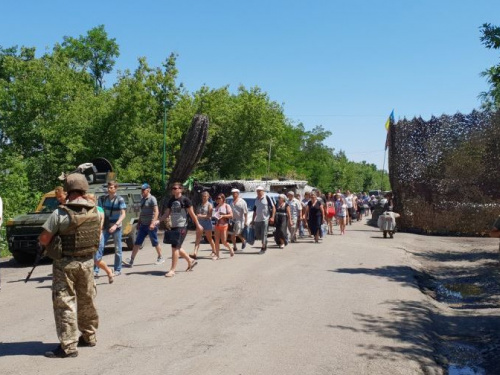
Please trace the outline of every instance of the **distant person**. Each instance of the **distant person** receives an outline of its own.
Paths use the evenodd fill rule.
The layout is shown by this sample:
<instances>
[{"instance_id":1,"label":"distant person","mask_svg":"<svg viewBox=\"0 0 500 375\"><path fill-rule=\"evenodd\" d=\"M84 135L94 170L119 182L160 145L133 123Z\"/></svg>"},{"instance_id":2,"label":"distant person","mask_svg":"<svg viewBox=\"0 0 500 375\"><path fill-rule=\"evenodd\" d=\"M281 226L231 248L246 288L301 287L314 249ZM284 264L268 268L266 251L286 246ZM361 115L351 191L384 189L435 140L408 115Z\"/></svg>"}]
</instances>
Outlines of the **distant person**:
<instances>
[{"instance_id":1,"label":"distant person","mask_svg":"<svg viewBox=\"0 0 500 375\"><path fill-rule=\"evenodd\" d=\"M327 233L328 235L332 235L334 234L333 229L333 221L335 217L335 204L334 195L330 192L328 192L326 196L326 204L325 208L327 225L328 229Z\"/></svg>"},{"instance_id":2,"label":"distant person","mask_svg":"<svg viewBox=\"0 0 500 375\"><path fill-rule=\"evenodd\" d=\"M203 229L196 231L196 238L194 250L193 254L190 254L190 258L197 259L197 256L202 237L205 236L211 247L212 251L212 257L215 253L215 245L213 239L213 226L212 221L213 205L209 200L210 196L208 192L204 191L202 194L202 201L200 205L197 209L196 215L199 223Z\"/></svg>"},{"instance_id":3,"label":"distant person","mask_svg":"<svg viewBox=\"0 0 500 375\"><path fill-rule=\"evenodd\" d=\"M290 219L289 223L288 228L290 235L290 242L294 243L297 242L297 232L302 216L302 203L295 197L295 193L292 191L288 191L287 194L288 200L287 202L290 209Z\"/></svg>"},{"instance_id":4,"label":"distant person","mask_svg":"<svg viewBox=\"0 0 500 375\"><path fill-rule=\"evenodd\" d=\"M287 202L287 198L284 194L280 194L276 205L275 222L275 228L274 236L277 244L281 250L284 246L288 244L287 239L287 227L291 227L292 223L291 218L290 206Z\"/></svg>"},{"instance_id":5,"label":"distant person","mask_svg":"<svg viewBox=\"0 0 500 375\"><path fill-rule=\"evenodd\" d=\"M315 244L319 242L319 238L322 237L321 227L324 222L326 222L324 211L324 205L317 199L316 192L312 192L310 196L311 198L306 207L305 215L307 220L307 224L309 228L311 233L314 237Z\"/></svg>"},{"instance_id":6,"label":"distant person","mask_svg":"<svg viewBox=\"0 0 500 375\"><path fill-rule=\"evenodd\" d=\"M340 192L337 192L335 196L336 196L335 205L335 215L338 226L339 224L340 235L345 235L345 231L347 222L348 211L347 205L345 201L345 199Z\"/></svg>"},{"instance_id":7,"label":"distant person","mask_svg":"<svg viewBox=\"0 0 500 375\"><path fill-rule=\"evenodd\" d=\"M252 223L255 229L255 236L256 240L260 240L262 243L260 254L265 254L267 247L267 242L268 226L274 224L276 209L274 204L271 199L267 196L263 187L259 185L256 189L257 197L255 201L254 209L253 214Z\"/></svg>"},{"instance_id":8,"label":"distant person","mask_svg":"<svg viewBox=\"0 0 500 375\"><path fill-rule=\"evenodd\" d=\"M133 267L136 256L146 237L149 236L152 246L156 249L157 255L156 265L161 264L165 262L157 236L159 220L158 222L159 211L156 198L151 193L151 188L148 183L144 183L141 187L141 193L142 197L140 203L141 209L137 225L136 232L137 233L136 238L132 252L131 257L122 263L127 267Z\"/></svg>"},{"instance_id":9,"label":"distant person","mask_svg":"<svg viewBox=\"0 0 500 375\"><path fill-rule=\"evenodd\" d=\"M302 221L303 227L307 228L309 235L309 237L312 237L312 235L310 231L310 229L307 224L307 219L305 215L306 211L306 207L310 199L311 192L305 192L304 195L304 197L301 202L303 207L302 210ZM302 235L305 236L305 233Z\"/></svg>"},{"instance_id":10,"label":"distant person","mask_svg":"<svg viewBox=\"0 0 500 375\"><path fill-rule=\"evenodd\" d=\"M171 277L175 276L176 269L179 257L180 256L185 259L188 264L186 271L192 271L197 264L197 261L189 257L182 247L184 241L187 234L187 216L190 216L198 232L203 230L194 212L190 199L183 195L183 185L179 182L175 182L171 188L171 197L167 203L165 213L162 215L161 220L166 220L170 215L171 219L171 231L175 231L178 233L178 237L177 241L171 244L172 256L172 260L170 269L165 275L165 277Z\"/></svg>"},{"instance_id":11,"label":"distant person","mask_svg":"<svg viewBox=\"0 0 500 375\"><path fill-rule=\"evenodd\" d=\"M54 190L55 195L56 199L60 205L64 205L66 202L67 198L67 194L62 186L57 186Z\"/></svg>"},{"instance_id":12,"label":"distant person","mask_svg":"<svg viewBox=\"0 0 500 375\"><path fill-rule=\"evenodd\" d=\"M98 251L94 254L94 276L98 278L98 272L95 272L95 269L102 269L108 275L108 281L111 285L114 281L114 275L113 271L109 268L103 259L103 250L104 246L103 239L103 227L105 219L105 215L103 207L96 206L99 215L100 223L100 238L99 247ZM96 200L94 194L87 194L83 197L92 203L96 204Z\"/></svg>"},{"instance_id":13,"label":"distant person","mask_svg":"<svg viewBox=\"0 0 500 375\"><path fill-rule=\"evenodd\" d=\"M299 232L298 236L299 238L303 238L305 235L304 226L304 222L305 204L303 199L301 199L301 194L296 194L296 199L300 202L301 206L301 210L300 213L298 220L298 232Z\"/></svg>"},{"instance_id":14,"label":"distant person","mask_svg":"<svg viewBox=\"0 0 500 375\"><path fill-rule=\"evenodd\" d=\"M377 197L376 199L375 195L371 195L370 198L368 205L369 205L370 213L372 216L374 211L376 206L377 206L378 202Z\"/></svg>"},{"instance_id":15,"label":"distant person","mask_svg":"<svg viewBox=\"0 0 500 375\"><path fill-rule=\"evenodd\" d=\"M347 220L347 224L352 225L352 220L355 215L354 196L349 190L347 190L344 199L347 206L347 214L346 218Z\"/></svg>"},{"instance_id":16,"label":"distant person","mask_svg":"<svg viewBox=\"0 0 500 375\"><path fill-rule=\"evenodd\" d=\"M220 257L220 245L221 243L227 248L230 253L230 257L234 257L234 251L229 244L227 240L228 235L228 231L229 221L233 216L231 206L227 204L225 199L225 195L221 193L217 196L216 200L217 204L214 209L214 217L216 221L215 230L215 255L212 260L218 260Z\"/></svg>"},{"instance_id":17,"label":"distant person","mask_svg":"<svg viewBox=\"0 0 500 375\"><path fill-rule=\"evenodd\" d=\"M394 202L393 193L391 192L389 192L385 194L386 201L384 205L384 211L393 211L394 209Z\"/></svg>"},{"instance_id":18,"label":"distant person","mask_svg":"<svg viewBox=\"0 0 500 375\"><path fill-rule=\"evenodd\" d=\"M98 258L102 259L104 249L111 235L113 238L115 252L114 263L114 275L118 277L121 273L122 263L122 224L126 216L126 209L127 207L124 198L117 194L118 187L119 187L116 181L109 181L107 184L107 188L108 194L100 196L98 200L98 206L104 210L104 221L100 247ZM97 263L94 270L96 276L98 276L99 270Z\"/></svg>"},{"instance_id":19,"label":"distant person","mask_svg":"<svg viewBox=\"0 0 500 375\"><path fill-rule=\"evenodd\" d=\"M232 233L231 238L233 246L233 251L238 251L236 244L237 238L239 238L242 244L241 247L242 251L246 247L246 243L245 239L243 235L243 231L247 225L248 213L248 209L247 204L245 200L239 197L240 193L240 190L235 188L231 190L231 192L233 199L231 206L233 217L232 219L233 223Z\"/></svg>"}]
</instances>

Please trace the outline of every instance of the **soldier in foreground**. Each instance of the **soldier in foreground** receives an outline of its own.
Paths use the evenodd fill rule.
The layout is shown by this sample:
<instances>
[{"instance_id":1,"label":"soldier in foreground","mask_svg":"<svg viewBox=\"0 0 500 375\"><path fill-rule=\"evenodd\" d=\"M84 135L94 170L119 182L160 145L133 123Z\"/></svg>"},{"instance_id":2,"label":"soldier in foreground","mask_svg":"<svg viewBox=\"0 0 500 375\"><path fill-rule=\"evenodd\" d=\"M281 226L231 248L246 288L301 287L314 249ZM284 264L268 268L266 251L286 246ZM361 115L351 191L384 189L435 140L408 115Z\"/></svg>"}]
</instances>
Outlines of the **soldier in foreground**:
<instances>
[{"instance_id":1,"label":"soldier in foreground","mask_svg":"<svg viewBox=\"0 0 500 375\"><path fill-rule=\"evenodd\" d=\"M65 183L65 189L68 194L66 206L61 206L52 213L43 226L44 231L40 234L39 241L42 246L46 246L46 255L53 259L53 283L52 288L54 313L57 333L60 343L54 350L46 352L45 356L51 358L61 358L74 357L78 355L77 346L96 346L96 330L98 326L98 316L94 301L96 290L93 274L94 256L99 244L100 228L100 222L95 203L86 200L83 196L89 187L84 175L75 173L68 176Z\"/></svg>"}]
</instances>

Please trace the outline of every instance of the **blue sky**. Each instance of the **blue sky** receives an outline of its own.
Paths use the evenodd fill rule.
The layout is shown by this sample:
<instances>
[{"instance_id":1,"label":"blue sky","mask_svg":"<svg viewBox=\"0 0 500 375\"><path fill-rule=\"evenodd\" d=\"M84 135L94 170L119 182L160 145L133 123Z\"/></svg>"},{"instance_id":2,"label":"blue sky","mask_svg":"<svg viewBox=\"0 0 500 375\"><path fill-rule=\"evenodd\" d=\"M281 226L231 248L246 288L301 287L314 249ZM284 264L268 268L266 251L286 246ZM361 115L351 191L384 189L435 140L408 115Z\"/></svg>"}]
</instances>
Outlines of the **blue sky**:
<instances>
[{"instance_id":1,"label":"blue sky","mask_svg":"<svg viewBox=\"0 0 500 375\"><path fill-rule=\"evenodd\" d=\"M393 107L397 118L421 116L427 119L432 115L466 113L480 106L477 95L488 88L479 72L499 62L500 51L487 50L479 41L479 27L487 22L500 26L500 0L433 0L407 1L403 0L299 1L229 1L225 0L203 1L96 1L74 2L59 0L50 1L3 0L0 15L0 45L7 47L14 45L35 46L40 53L61 41L65 35L74 37L84 34L93 27L104 24L109 36L117 39L121 54L116 63L116 70L135 69L138 57L145 56L151 65L158 66L172 51L178 54L179 79L191 93L205 84L214 88L229 85L232 91L242 84L248 87L257 86L268 93L271 99L284 105L286 115L296 123L302 122L308 129L321 124L333 133L326 143L337 151L344 150L349 158L356 161L364 160L382 167L385 137L384 123ZM107 77L107 86L114 82L114 73Z\"/></svg>"}]
</instances>

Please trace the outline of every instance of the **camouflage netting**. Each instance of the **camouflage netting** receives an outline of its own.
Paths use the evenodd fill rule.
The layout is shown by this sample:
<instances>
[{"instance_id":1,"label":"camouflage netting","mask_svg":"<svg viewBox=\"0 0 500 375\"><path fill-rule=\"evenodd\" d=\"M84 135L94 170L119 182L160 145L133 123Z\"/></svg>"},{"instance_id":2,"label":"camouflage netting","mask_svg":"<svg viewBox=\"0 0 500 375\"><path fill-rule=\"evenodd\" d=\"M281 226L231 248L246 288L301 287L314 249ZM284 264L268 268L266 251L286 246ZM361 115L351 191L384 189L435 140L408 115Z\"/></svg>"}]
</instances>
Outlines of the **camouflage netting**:
<instances>
[{"instance_id":1,"label":"camouflage netting","mask_svg":"<svg viewBox=\"0 0 500 375\"><path fill-rule=\"evenodd\" d=\"M398 227L403 230L422 233L476 235L483 235L490 229L493 222L500 213L500 115L474 111L467 115L458 114L451 116L432 117L428 122L416 117L410 121L403 119L390 127L389 175L396 202L395 211L402 214Z\"/></svg>"}]
</instances>

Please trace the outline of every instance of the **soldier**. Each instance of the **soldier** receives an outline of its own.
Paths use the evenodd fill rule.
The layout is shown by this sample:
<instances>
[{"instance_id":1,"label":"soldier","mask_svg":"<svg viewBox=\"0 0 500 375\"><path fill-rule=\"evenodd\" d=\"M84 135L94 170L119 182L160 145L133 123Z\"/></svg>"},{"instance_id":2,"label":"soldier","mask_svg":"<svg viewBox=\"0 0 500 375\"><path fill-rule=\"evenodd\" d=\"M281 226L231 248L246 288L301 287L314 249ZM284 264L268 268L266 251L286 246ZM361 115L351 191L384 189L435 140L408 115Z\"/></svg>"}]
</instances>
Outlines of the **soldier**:
<instances>
[{"instance_id":1,"label":"soldier","mask_svg":"<svg viewBox=\"0 0 500 375\"><path fill-rule=\"evenodd\" d=\"M68 176L65 183L65 189L68 194L68 200L65 206L61 206L53 212L44 224L39 239L40 244L47 247L47 255L53 259L53 283L52 288L54 313L57 333L60 343L54 350L46 352L45 356L51 358L57 358L78 357L77 346L96 346L96 330L98 326L98 316L94 300L96 293L96 287L93 276L94 256L99 244L100 224L98 213L94 203L86 200L83 196L89 187L84 175L76 173Z\"/></svg>"}]
</instances>

